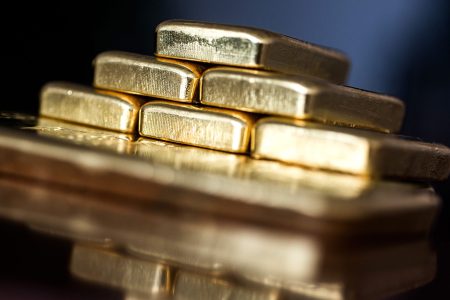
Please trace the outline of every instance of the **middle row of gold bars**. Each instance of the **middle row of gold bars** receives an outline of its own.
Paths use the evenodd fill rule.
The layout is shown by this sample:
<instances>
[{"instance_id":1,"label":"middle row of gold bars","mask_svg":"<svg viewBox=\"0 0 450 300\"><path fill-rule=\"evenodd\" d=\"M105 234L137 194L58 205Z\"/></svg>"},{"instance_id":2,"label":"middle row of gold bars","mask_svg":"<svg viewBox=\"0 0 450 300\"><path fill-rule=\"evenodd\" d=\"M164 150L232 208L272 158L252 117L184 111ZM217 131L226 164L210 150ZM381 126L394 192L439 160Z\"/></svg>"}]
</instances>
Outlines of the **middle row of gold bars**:
<instances>
[{"instance_id":1,"label":"middle row of gold bars","mask_svg":"<svg viewBox=\"0 0 450 300\"><path fill-rule=\"evenodd\" d=\"M344 86L349 66L347 58L341 53L263 30L241 27L174 20L161 23L156 30L156 57L115 51L102 53L95 58L94 88L63 82L51 82L42 88L40 102L40 115L48 117L123 133L136 134L146 137L238 154L249 154L252 158L275 160L306 167L373 177L392 177L417 180L444 180L450 172L450 150L445 146L404 139L392 134L400 129L404 115L404 104L397 98Z\"/></svg>"}]
</instances>

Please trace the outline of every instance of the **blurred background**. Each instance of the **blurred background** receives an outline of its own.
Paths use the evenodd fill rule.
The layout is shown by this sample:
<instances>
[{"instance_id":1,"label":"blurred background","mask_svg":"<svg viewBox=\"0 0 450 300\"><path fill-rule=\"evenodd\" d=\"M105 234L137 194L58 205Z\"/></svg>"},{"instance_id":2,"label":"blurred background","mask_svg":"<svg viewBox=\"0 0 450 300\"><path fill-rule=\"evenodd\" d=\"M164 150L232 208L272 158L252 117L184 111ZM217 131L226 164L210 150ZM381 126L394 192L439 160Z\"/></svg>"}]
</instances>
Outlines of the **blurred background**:
<instances>
[{"instance_id":1,"label":"blurred background","mask_svg":"<svg viewBox=\"0 0 450 300\"><path fill-rule=\"evenodd\" d=\"M2 45L7 54L3 58L2 66L6 66L3 98L0 109L36 113L38 109L38 96L40 88L45 82L53 80L64 80L90 84L92 79L92 59L100 52L107 50L122 50L147 54L154 53L154 27L165 19L177 18L243 25L263 28L314 43L343 50L353 62L348 84L360 88L393 95L403 99L406 104L406 118L402 134L416 136L425 141L443 143L450 147L450 0L378 0L368 1L346 0L335 1L323 0L308 1L292 0L267 1L255 0L239 1L235 0L219 1L196 0L186 1L177 0L165 1L110 1L62 1L58 2L36 1L26 5L19 1L11 2L12 9L4 12L12 17L12 22L4 25L5 38ZM434 185L443 199L443 209L433 237L440 254L438 276L433 283L404 297L411 299L440 298L450 294L450 259L449 217L450 185L448 181ZM1 273L24 273L17 264L7 263L8 268ZM1 263L5 263L9 253L0 253ZM2 237L13 229L2 226Z\"/></svg>"}]
</instances>

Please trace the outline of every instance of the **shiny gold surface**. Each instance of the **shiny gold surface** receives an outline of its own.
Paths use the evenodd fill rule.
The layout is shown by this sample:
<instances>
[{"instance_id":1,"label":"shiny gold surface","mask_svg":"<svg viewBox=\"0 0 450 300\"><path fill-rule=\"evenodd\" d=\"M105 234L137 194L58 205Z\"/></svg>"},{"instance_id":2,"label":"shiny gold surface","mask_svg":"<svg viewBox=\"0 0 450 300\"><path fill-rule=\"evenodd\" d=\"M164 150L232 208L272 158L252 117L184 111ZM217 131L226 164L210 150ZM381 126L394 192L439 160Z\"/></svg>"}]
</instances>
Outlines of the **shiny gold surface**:
<instances>
[{"instance_id":1,"label":"shiny gold surface","mask_svg":"<svg viewBox=\"0 0 450 300\"><path fill-rule=\"evenodd\" d=\"M160 101L152 101L144 105L141 109L139 127L139 133L143 136L218 150L239 153L243 153L247 151L252 123L252 119L248 114L222 109L193 106Z\"/></svg>"},{"instance_id":2,"label":"shiny gold surface","mask_svg":"<svg viewBox=\"0 0 450 300\"><path fill-rule=\"evenodd\" d=\"M203 69L194 64L168 59L164 59L124 52L115 51L113 52L105 52L98 55L94 61L95 67L94 82L94 86L109 90L115 90L135 94L167 99L184 102L191 102L196 95L198 83Z\"/></svg>"},{"instance_id":3,"label":"shiny gold surface","mask_svg":"<svg viewBox=\"0 0 450 300\"><path fill-rule=\"evenodd\" d=\"M220 67L208 69L201 77L201 95L200 100L203 104L253 112L291 117L301 119L310 119L333 124L339 124L351 127L360 127L389 132L396 132L401 128L404 112L404 106L401 101L393 97L360 90L348 87L335 85L308 77L295 76L246 69Z\"/></svg>"},{"instance_id":4,"label":"shiny gold surface","mask_svg":"<svg viewBox=\"0 0 450 300\"><path fill-rule=\"evenodd\" d=\"M141 101L135 97L118 93L102 91L71 83L55 82L46 84L42 89L40 96L40 114L43 116L97 127L127 133L131 133L135 131Z\"/></svg>"},{"instance_id":5,"label":"shiny gold surface","mask_svg":"<svg viewBox=\"0 0 450 300\"><path fill-rule=\"evenodd\" d=\"M82 279L126 290L135 291L148 294L169 294L171 287L171 271L169 267L161 264L148 261L143 261L122 255L111 250L75 244L72 253L70 268L72 274Z\"/></svg>"},{"instance_id":6,"label":"shiny gold surface","mask_svg":"<svg viewBox=\"0 0 450 300\"><path fill-rule=\"evenodd\" d=\"M247 279L261 283L273 288L277 288L288 291L301 298L314 299L384 299L428 283L436 276L436 253L431 250L428 242L422 239L411 242L391 244L382 246L376 245L355 250L350 250L345 254L340 253L328 254L323 253L325 261L321 267L325 273L323 278L316 280L293 281L289 280L283 282L276 278L266 275L261 278L247 278Z\"/></svg>"},{"instance_id":7,"label":"shiny gold surface","mask_svg":"<svg viewBox=\"0 0 450 300\"><path fill-rule=\"evenodd\" d=\"M239 155L206 149L156 140L145 138L140 138L134 143L135 155L140 158L159 164L169 165L175 169L202 172L207 172L215 174L221 174L229 176L236 176L248 158L242 155Z\"/></svg>"},{"instance_id":8,"label":"shiny gold surface","mask_svg":"<svg viewBox=\"0 0 450 300\"><path fill-rule=\"evenodd\" d=\"M282 35L259 29L237 26L178 20L171 20L161 23L156 29L157 38L156 49L156 55L158 56L191 60L223 65L228 65L269 70L292 74L298 74L314 76L338 83L345 82L349 66L347 58L342 54L333 50L320 47Z\"/></svg>"},{"instance_id":9,"label":"shiny gold surface","mask_svg":"<svg viewBox=\"0 0 450 300\"><path fill-rule=\"evenodd\" d=\"M35 126L26 127L27 130L35 131L39 135L55 138L80 145L92 147L99 149L107 149L119 153L129 154L134 153L134 144L131 142L134 140L134 136L130 134L120 133L91 127L83 126L62 121L43 117L39 117Z\"/></svg>"},{"instance_id":10,"label":"shiny gold surface","mask_svg":"<svg viewBox=\"0 0 450 300\"><path fill-rule=\"evenodd\" d=\"M0 172L18 175L91 191L100 191L140 199L152 199L166 204L186 205L199 211L219 212L230 217L244 216L249 220L287 225L292 228L304 227L304 219L330 219L341 222L343 227L331 224L315 228L321 231L378 231L384 231L388 234L426 231L435 213L439 201L432 189L418 185L380 181L369 181L364 178L336 173L308 170L269 161L243 160L231 155L218 156L210 155L213 151L195 151L190 147L186 150L176 147L163 148L151 144L144 160L126 156L119 156L102 151L96 151L22 134L0 131ZM345 227L354 222L373 224L368 227ZM206 163L215 159L223 166L206 168ZM416 213L421 215L420 222L413 217ZM382 224L375 221L380 218L387 218ZM177 202L181 196L189 202ZM294 215L286 219L285 212Z\"/></svg>"},{"instance_id":11,"label":"shiny gold surface","mask_svg":"<svg viewBox=\"0 0 450 300\"><path fill-rule=\"evenodd\" d=\"M410 252L403 251L400 255L383 256L377 251L369 257L361 254L376 249L373 245L362 249L353 243L360 235L356 235L356 231L364 231L362 237L372 237L365 223L351 221L347 230L352 232L350 240L341 235L325 235L322 231L328 222L332 228L340 227L351 218L334 220L333 215L324 215L311 224L305 217L285 210L282 216L293 224L302 220L302 227L285 225L280 228L274 223L255 222L252 216L258 215L274 220L280 213L275 204L269 211L258 210L256 202L250 211L243 204L239 207L234 206L232 201L220 202L220 198L210 196L202 201L204 210L199 213L188 204L201 200L201 196L191 197L189 190L170 192L177 189L173 184L166 190L147 189L147 195L156 197L138 204L131 196L122 198L115 194L80 192L79 189L61 188L56 185L39 185L34 181L14 180L13 176L0 177L0 215L5 218L67 231L69 239L74 235L83 236L89 241L107 238L120 248L126 248L140 259L158 259L185 269L201 269L207 272L229 274L249 278L257 282L272 282L290 286L299 282L343 281L350 274L364 270L370 265L375 269L382 267L396 268L396 262L415 262L419 260L404 253L417 253L409 246ZM395 188L396 195L385 193L355 201L346 206L347 201L329 201L335 204L334 208L349 208L353 204L360 203L353 209L354 214L362 207L374 209L381 201L386 207L385 213L372 216L366 212L362 213L364 218L372 219L377 234L391 237L398 233L405 237L419 226L428 217L425 213L427 203L431 204L431 198L420 205L413 194L399 193ZM246 218L216 217L212 208L219 205L224 216L229 211L237 212L242 211ZM199 176L204 185L224 184L206 180ZM173 201L185 204L177 207L170 206ZM418 237L424 239L424 228ZM236 187L225 185L227 191ZM315 230L314 235L304 231ZM404 217L410 214L410 222ZM109 185L118 184L110 180ZM149 165L142 163L149 170ZM314 203L317 198L309 201ZM336 246L333 241L338 241Z\"/></svg>"},{"instance_id":12,"label":"shiny gold surface","mask_svg":"<svg viewBox=\"0 0 450 300\"><path fill-rule=\"evenodd\" d=\"M252 300L274 300L281 299L279 291L261 288L241 286L228 282L225 280L198 274L180 271L176 274L174 285L174 299L179 300L204 299L229 299Z\"/></svg>"},{"instance_id":13,"label":"shiny gold surface","mask_svg":"<svg viewBox=\"0 0 450 300\"><path fill-rule=\"evenodd\" d=\"M258 158L267 158L301 165L313 168L324 169L367 176L379 177L384 176L426 180L443 180L448 177L450 170L450 149L442 145L411 141L383 134L348 128L342 128L302 121L297 121L279 118L266 118L258 121L254 127L251 147L252 156Z\"/></svg>"}]
</instances>

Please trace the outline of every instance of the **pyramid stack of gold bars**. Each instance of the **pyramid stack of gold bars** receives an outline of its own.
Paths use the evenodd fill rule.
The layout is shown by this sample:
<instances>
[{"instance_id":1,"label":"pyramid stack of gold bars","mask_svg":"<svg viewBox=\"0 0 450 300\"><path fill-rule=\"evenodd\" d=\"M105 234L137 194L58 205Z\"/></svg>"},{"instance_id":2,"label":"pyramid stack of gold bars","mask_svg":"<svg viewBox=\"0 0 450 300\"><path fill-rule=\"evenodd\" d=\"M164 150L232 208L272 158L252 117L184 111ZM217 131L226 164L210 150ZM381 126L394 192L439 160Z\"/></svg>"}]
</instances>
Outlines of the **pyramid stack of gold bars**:
<instances>
[{"instance_id":1,"label":"pyramid stack of gold bars","mask_svg":"<svg viewBox=\"0 0 450 300\"><path fill-rule=\"evenodd\" d=\"M427 237L439 205L439 199L427 182L446 179L450 171L450 150L442 145L426 143L393 135L401 128L405 105L397 98L344 86L349 67L348 59L341 53L264 30L234 26L175 20L161 23L156 29L156 54L150 56L119 52L104 52L94 59L94 88L68 83L48 83L41 92L39 124L32 128L42 135L55 136L79 143L139 157L138 163L149 168L158 183L175 187L157 195L161 199L152 209L133 212L103 203L88 208L92 221L89 226L79 226L63 217L58 227L37 222L35 229L70 237L77 241L72 254L71 271L78 278L120 289L130 299L278 299L363 299L385 297L423 285L433 278L435 270L435 254L429 247ZM80 165L93 164L94 174L106 152L80 154ZM111 158L109 164L120 170L122 165ZM120 188L111 183L112 194ZM48 202L52 209L58 204ZM142 162L152 162L152 168ZM190 194L190 189L201 194Z\"/></svg>"}]
</instances>

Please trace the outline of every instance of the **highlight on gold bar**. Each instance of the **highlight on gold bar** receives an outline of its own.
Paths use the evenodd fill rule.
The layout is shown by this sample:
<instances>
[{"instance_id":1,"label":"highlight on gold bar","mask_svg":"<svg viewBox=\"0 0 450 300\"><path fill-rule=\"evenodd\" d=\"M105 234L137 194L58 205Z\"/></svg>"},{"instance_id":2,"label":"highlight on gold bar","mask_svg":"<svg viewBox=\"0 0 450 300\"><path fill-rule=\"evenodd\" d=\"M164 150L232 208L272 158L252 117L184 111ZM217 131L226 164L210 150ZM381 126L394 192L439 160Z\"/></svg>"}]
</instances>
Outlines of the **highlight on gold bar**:
<instances>
[{"instance_id":1,"label":"highlight on gold bar","mask_svg":"<svg viewBox=\"0 0 450 300\"><path fill-rule=\"evenodd\" d=\"M99 90L77 84L60 82L53 82L47 84L42 88L40 96L40 115L43 116L86 125L127 133L132 133L135 131L141 100L136 97L119 93Z\"/></svg>"},{"instance_id":2,"label":"highlight on gold bar","mask_svg":"<svg viewBox=\"0 0 450 300\"><path fill-rule=\"evenodd\" d=\"M225 67L210 68L203 73L201 80L200 100L202 104L245 111L303 119L309 119L334 124L339 124L350 127L361 127L386 132L395 132L400 129L404 114L404 105L400 100L393 97L329 83L325 81L319 80L304 76L296 76L262 71Z\"/></svg>"},{"instance_id":3,"label":"highlight on gold bar","mask_svg":"<svg viewBox=\"0 0 450 300\"><path fill-rule=\"evenodd\" d=\"M349 128L336 127L310 122L278 118L265 118L259 120L255 125L252 138L251 151L253 157L272 159L314 168L375 177L396 177L417 180L444 180L450 174L450 149L443 145L426 143L408 140L389 135Z\"/></svg>"},{"instance_id":4,"label":"highlight on gold bar","mask_svg":"<svg viewBox=\"0 0 450 300\"><path fill-rule=\"evenodd\" d=\"M201 172L207 172L211 174L218 174L230 176L236 176L243 164L247 161L248 157L242 155L212 150L186 145L177 144L163 141L146 138L139 138L134 145L135 155L140 158L153 162L166 165L178 170L185 170Z\"/></svg>"},{"instance_id":5,"label":"highlight on gold bar","mask_svg":"<svg viewBox=\"0 0 450 300\"><path fill-rule=\"evenodd\" d=\"M139 260L114 251L110 249L80 244L75 244L72 251L70 266L71 273L77 277L85 280L121 289L127 291L131 291L143 293L148 295L152 294L161 295L168 295L171 288L171 270L168 266L155 262Z\"/></svg>"},{"instance_id":6,"label":"highlight on gold bar","mask_svg":"<svg viewBox=\"0 0 450 300\"><path fill-rule=\"evenodd\" d=\"M183 102L191 102L196 95L198 83L203 68L192 63L178 61L174 60L117 51L100 53L94 60L95 69L94 80L94 86L109 90L114 90L129 93L173 100Z\"/></svg>"},{"instance_id":7,"label":"highlight on gold bar","mask_svg":"<svg viewBox=\"0 0 450 300\"><path fill-rule=\"evenodd\" d=\"M317 77L337 83L345 83L349 67L349 63L346 57L340 52L317 46L279 34L260 29L238 26L179 20L170 20L161 23L156 29L157 40L156 49L157 56L190 60L216 64L262 69L291 74L299 74Z\"/></svg>"},{"instance_id":8,"label":"highlight on gold bar","mask_svg":"<svg viewBox=\"0 0 450 300\"><path fill-rule=\"evenodd\" d=\"M281 299L281 295L280 291L262 286L258 287L252 286L247 286L243 284L234 284L223 279L205 275L182 271L179 271L176 276L174 282L174 298L177 299L232 299L251 300L255 299L266 300L274 300Z\"/></svg>"},{"instance_id":9,"label":"highlight on gold bar","mask_svg":"<svg viewBox=\"0 0 450 300\"><path fill-rule=\"evenodd\" d=\"M249 142L252 123L252 118L245 113L216 108L202 107L198 107L161 101L151 101L142 106L140 114L139 131L142 136L174 142L207 148L229 152L239 153L243 153L247 151Z\"/></svg>"},{"instance_id":10,"label":"highlight on gold bar","mask_svg":"<svg viewBox=\"0 0 450 300\"><path fill-rule=\"evenodd\" d=\"M134 153L134 146L133 142L135 138L133 134L123 133L75 124L45 117L39 117L35 126L24 127L24 129L36 132L40 136L50 137L79 145L110 150L114 152L128 154Z\"/></svg>"}]
</instances>

